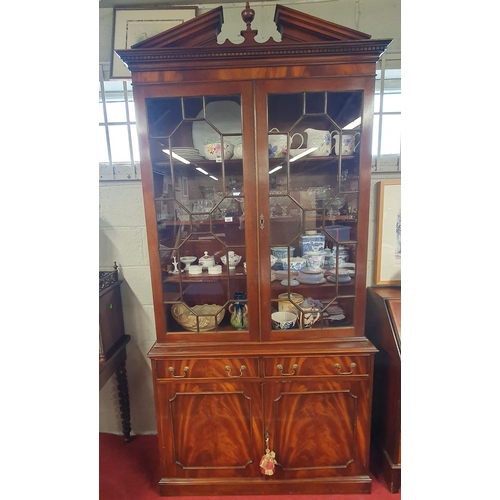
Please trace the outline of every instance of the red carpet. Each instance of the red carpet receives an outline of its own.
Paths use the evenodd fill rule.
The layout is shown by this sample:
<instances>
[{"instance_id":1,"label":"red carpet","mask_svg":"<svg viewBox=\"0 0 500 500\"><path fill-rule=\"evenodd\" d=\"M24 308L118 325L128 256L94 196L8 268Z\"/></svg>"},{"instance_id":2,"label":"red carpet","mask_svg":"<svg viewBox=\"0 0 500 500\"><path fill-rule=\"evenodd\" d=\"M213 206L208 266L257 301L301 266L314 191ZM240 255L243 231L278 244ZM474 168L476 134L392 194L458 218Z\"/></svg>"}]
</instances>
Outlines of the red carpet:
<instances>
[{"instance_id":1,"label":"red carpet","mask_svg":"<svg viewBox=\"0 0 500 500\"><path fill-rule=\"evenodd\" d=\"M387 489L382 481L373 476L372 491L371 495L360 495L356 494L348 495L276 495L268 496L264 495L252 496L244 495L236 497L226 496L204 496L160 497L157 492L157 470L158 458L157 435L149 435L133 436L129 443L125 443L123 436L100 433L99 438L99 500L156 500L163 498L174 500L221 500L233 498L240 500L401 500L401 493L391 494Z\"/></svg>"}]
</instances>

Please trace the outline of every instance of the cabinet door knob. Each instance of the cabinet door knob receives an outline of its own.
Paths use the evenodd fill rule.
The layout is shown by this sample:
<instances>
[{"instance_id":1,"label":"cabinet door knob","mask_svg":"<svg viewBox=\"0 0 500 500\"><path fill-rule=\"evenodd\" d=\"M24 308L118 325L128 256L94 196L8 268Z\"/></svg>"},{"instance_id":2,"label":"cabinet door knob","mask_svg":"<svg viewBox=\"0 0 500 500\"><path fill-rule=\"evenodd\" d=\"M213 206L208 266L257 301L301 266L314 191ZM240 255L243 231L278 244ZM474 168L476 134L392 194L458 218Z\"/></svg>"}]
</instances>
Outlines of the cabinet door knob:
<instances>
[{"instance_id":1,"label":"cabinet door knob","mask_svg":"<svg viewBox=\"0 0 500 500\"><path fill-rule=\"evenodd\" d=\"M237 378L242 377L243 373L246 369L246 367L245 365L241 365L240 370L240 374L238 375L234 375L234 376L230 374L231 370L232 369L228 366L225 366L225 369L228 373L228 377L231 378Z\"/></svg>"},{"instance_id":2,"label":"cabinet door knob","mask_svg":"<svg viewBox=\"0 0 500 500\"><path fill-rule=\"evenodd\" d=\"M283 366L280 364L279 364L275 367L279 370L280 370L282 376L291 376L295 375L295 371L298 367L298 364L293 364L292 369L292 373L283 373Z\"/></svg>"},{"instance_id":3,"label":"cabinet door knob","mask_svg":"<svg viewBox=\"0 0 500 500\"><path fill-rule=\"evenodd\" d=\"M185 366L183 370L184 372L184 374L182 375L175 375L173 374L174 370L174 367L170 367L169 366L168 371L172 373L172 377L175 378L184 378L186 375L189 369L189 366Z\"/></svg>"},{"instance_id":4,"label":"cabinet door knob","mask_svg":"<svg viewBox=\"0 0 500 500\"><path fill-rule=\"evenodd\" d=\"M341 369L341 365L338 363L337 362L334 366L338 371L339 374L343 375L347 375L352 374L353 370L357 366L354 362L350 364L351 371L347 372L342 372Z\"/></svg>"}]
</instances>

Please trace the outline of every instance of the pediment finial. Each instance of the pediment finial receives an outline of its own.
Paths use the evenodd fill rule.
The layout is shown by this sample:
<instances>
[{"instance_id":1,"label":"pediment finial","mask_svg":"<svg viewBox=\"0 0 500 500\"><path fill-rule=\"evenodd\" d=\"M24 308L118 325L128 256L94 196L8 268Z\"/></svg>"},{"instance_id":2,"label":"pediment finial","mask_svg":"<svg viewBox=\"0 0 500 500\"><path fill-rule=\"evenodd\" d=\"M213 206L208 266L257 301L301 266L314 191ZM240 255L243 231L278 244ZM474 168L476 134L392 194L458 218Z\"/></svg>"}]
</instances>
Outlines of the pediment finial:
<instances>
[{"instance_id":1,"label":"pediment finial","mask_svg":"<svg viewBox=\"0 0 500 500\"><path fill-rule=\"evenodd\" d=\"M246 24L246 29L247 31L251 31L251 24L254 19L255 15L255 11L254 10L250 8L249 2L246 2L246 5L244 10L242 11L241 16L243 20Z\"/></svg>"}]
</instances>

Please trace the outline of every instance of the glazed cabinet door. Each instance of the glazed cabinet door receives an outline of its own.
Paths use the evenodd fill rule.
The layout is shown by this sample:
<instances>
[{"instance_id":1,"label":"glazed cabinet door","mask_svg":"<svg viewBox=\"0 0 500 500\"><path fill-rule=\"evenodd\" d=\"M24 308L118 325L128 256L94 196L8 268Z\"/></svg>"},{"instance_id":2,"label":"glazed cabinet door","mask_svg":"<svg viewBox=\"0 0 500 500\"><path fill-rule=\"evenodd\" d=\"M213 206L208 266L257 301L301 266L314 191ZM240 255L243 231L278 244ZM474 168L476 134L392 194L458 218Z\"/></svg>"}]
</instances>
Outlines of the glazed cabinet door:
<instances>
[{"instance_id":1,"label":"glazed cabinet door","mask_svg":"<svg viewBox=\"0 0 500 500\"><path fill-rule=\"evenodd\" d=\"M313 380L291 380L267 381L264 388L266 414L265 423L269 438L269 446L276 454L275 479L292 479L366 475L368 470L369 416L369 385L367 381Z\"/></svg>"},{"instance_id":2,"label":"glazed cabinet door","mask_svg":"<svg viewBox=\"0 0 500 500\"><path fill-rule=\"evenodd\" d=\"M255 205L255 177L253 173L254 129L253 96L250 84L227 83L221 96L221 85L174 84L149 87L135 86L136 104L144 109L137 112L141 151L143 182L158 340L204 341L208 340L242 342L256 336L258 329L257 280L247 280L247 273L256 276Z\"/></svg>"},{"instance_id":3,"label":"glazed cabinet door","mask_svg":"<svg viewBox=\"0 0 500 500\"><path fill-rule=\"evenodd\" d=\"M256 95L258 128L259 198L260 216L265 230L261 231L261 261L269 261L270 270L262 275L263 284L267 279L271 286L263 288L263 337L270 340L291 339L306 335L310 338L325 338L337 329L342 336L352 336L362 327L364 311L366 244L368 213L369 181L371 161L371 98L367 98L366 86L371 84L365 79L322 78L313 80L273 81L259 82Z\"/></svg>"},{"instance_id":4,"label":"glazed cabinet door","mask_svg":"<svg viewBox=\"0 0 500 500\"><path fill-rule=\"evenodd\" d=\"M261 385L257 382L247 382L233 381L158 383L156 387L158 434L160 440L161 472L163 478L186 479L221 478L246 478L259 476L259 462L262 446Z\"/></svg>"}]
</instances>

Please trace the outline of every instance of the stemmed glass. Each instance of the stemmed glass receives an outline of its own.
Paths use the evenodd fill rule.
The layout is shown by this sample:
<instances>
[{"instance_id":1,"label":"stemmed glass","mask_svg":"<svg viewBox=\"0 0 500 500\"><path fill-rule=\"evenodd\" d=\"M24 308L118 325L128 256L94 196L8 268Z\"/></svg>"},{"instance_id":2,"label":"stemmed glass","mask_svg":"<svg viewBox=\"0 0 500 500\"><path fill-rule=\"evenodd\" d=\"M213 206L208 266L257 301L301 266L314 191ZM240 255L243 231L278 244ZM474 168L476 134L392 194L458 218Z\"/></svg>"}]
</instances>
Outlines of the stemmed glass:
<instances>
[{"instance_id":1,"label":"stemmed glass","mask_svg":"<svg viewBox=\"0 0 500 500\"><path fill-rule=\"evenodd\" d=\"M331 216L340 215L340 208L342 208L345 204L346 199L345 195L336 195L334 199L332 201L330 207L328 211L328 215Z\"/></svg>"},{"instance_id":2,"label":"stemmed glass","mask_svg":"<svg viewBox=\"0 0 500 500\"><path fill-rule=\"evenodd\" d=\"M276 217L275 213L275 209L279 199L279 197L275 196L270 196L269 199L270 216L271 218L275 218Z\"/></svg>"},{"instance_id":3,"label":"stemmed glass","mask_svg":"<svg viewBox=\"0 0 500 500\"><path fill-rule=\"evenodd\" d=\"M278 204L280 207L282 211L282 216L286 217L287 215L287 208L289 205L291 200L290 199L288 196L282 196L278 198Z\"/></svg>"}]
</instances>

